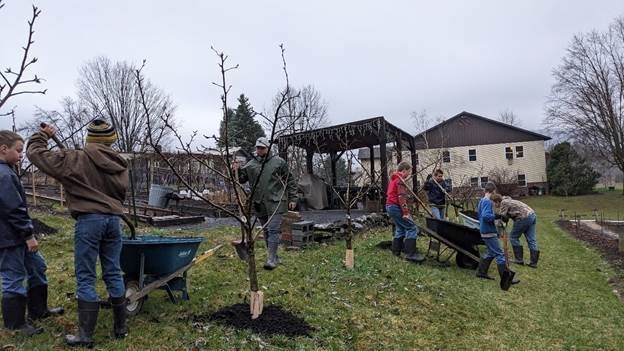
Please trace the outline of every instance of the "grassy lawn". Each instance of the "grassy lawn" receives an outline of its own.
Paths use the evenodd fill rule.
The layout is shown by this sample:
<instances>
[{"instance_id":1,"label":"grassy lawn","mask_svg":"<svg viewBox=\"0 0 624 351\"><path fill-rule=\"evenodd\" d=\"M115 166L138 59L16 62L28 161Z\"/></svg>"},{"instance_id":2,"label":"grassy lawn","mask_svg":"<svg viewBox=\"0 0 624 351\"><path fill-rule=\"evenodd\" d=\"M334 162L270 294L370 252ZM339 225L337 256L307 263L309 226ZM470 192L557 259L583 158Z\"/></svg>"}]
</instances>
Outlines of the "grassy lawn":
<instances>
[{"instance_id":1,"label":"grassy lawn","mask_svg":"<svg viewBox=\"0 0 624 351\"><path fill-rule=\"evenodd\" d=\"M111 324L110 310L101 311L96 336L96 347L107 350L255 350L259 349L294 350L503 350L623 350L624 305L617 299L607 281L613 272L597 253L560 230L553 222L560 208L587 212L595 206L615 213L618 208L624 212L624 198L618 192L573 198L540 197L527 200L537 211L540 220L538 230L543 259L538 270L525 267L514 267L521 282L507 293L500 290L497 283L474 278L474 272L457 268L454 264L445 268L430 260L422 265L410 264L374 247L379 241L390 239L390 229L372 231L358 238L355 245L356 267L352 272L343 268L344 244L315 245L298 252L281 252L285 264L273 272L260 271L259 279L265 293L265 304L277 304L303 318L316 329L310 338L265 337L215 324L193 324L191 316L208 314L228 305L242 302L248 288L244 264L236 258L232 248L227 246L217 255L190 270L190 301L171 305L163 291L153 292L145 303L142 313L129 321L130 336L121 342L109 339ZM52 304L66 306L67 315L43 322L46 332L29 340L0 331L0 347L12 344L15 349L34 350L63 350L62 336L76 324L75 304L71 297L74 290L72 220L41 214L35 214L49 224L61 228L61 232L44 240L41 248L48 261ZM222 229L192 233L207 238L200 250L207 249L236 235L236 229ZM421 237L419 247L425 248L427 240ZM264 249L260 248L260 259L264 259ZM177 231L169 235L190 234ZM101 296L106 296L100 283Z\"/></svg>"}]
</instances>

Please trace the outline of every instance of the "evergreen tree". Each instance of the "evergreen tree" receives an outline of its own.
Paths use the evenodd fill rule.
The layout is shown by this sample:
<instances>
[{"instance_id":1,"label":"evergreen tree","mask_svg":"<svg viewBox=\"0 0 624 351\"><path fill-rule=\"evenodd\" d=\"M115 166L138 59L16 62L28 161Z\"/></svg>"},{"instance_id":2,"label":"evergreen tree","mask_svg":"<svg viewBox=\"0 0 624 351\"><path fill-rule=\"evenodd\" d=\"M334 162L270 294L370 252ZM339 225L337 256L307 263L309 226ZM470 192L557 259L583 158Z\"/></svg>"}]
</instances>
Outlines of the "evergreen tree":
<instances>
[{"instance_id":1,"label":"evergreen tree","mask_svg":"<svg viewBox=\"0 0 624 351\"><path fill-rule=\"evenodd\" d=\"M250 153L254 151L255 147L255 141L260 137L264 137L265 133L261 126L255 119L256 114L247 97L242 93L238 99L238 107L234 110L228 110L228 134L229 146L238 146ZM219 144L220 146L224 146L224 128L225 124L223 120L221 123L220 132L221 136Z\"/></svg>"},{"instance_id":2,"label":"evergreen tree","mask_svg":"<svg viewBox=\"0 0 624 351\"><path fill-rule=\"evenodd\" d=\"M590 193L598 182L600 174L596 172L587 164L585 159L576 152L570 143L566 142L562 142L554 147L550 153L550 158L547 165L547 175L551 194L569 196L578 195Z\"/></svg>"}]
</instances>

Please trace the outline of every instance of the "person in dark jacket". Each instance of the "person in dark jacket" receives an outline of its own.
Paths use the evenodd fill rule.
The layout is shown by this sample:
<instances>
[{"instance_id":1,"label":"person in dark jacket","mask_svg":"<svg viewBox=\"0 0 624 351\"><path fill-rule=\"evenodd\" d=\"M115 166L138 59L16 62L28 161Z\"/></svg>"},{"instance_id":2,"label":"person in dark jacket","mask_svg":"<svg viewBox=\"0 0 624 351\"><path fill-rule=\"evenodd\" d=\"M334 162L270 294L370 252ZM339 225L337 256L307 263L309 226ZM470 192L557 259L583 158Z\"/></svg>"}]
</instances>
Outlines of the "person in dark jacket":
<instances>
[{"instance_id":1,"label":"person in dark jacket","mask_svg":"<svg viewBox=\"0 0 624 351\"><path fill-rule=\"evenodd\" d=\"M275 269L279 263L279 259L277 255L281 231L282 216L289 209L293 210L296 208L297 194L296 181L289 171L286 161L275 155L271 155L269 148L270 144L268 138L262 137L256 140L256 155L241 168L237 162L233 162L233 167L239 171L239 181L242 185L248 181L253 190L252 199L254 213L262 225L268 254L264 268L268 270Z\"/></svg>"},{"instance_id":2,"label":"person in dark jacket","mask_svg":"<svg viewBox=\"0 0 624 351\"><path fill-rule=\"evenodd\" d=\"M397 171L391 175L391 179L387 190L386 211L390 217L394 220L395 227L395 231L392 243L392 251L395 256L400 256L402 250L405 252L405 259L409 261L419 263L424 261L425 257L417 251L416 244L418 229L414 222L411 218L407 202L408 198L407 189L404 179L410 175L412 166L407 162L401 162L398 166Z\"/></svg>"},{"instance_id":3,"label":"person in dark jacket","mask_svg":"<svg viewBox=\"0 0 624 351\"><path fill-rule=\"evenodd\" d=\"M49 126L32 135L27 146L27 155L31 162L42 171L59 181L64 187L67 194L68 205L71 215L76 219L74 243L75 245L74 258L77 288L78 316L78 334L65 336L66 343L71 346L93 346L93 336L98 317L99 301L95 288L96 276L96 260L100 258L103 279L105 283L113 310L113 337L122 338L127 335L125 286L120 265L120 257L122 245L120 217L124 212L123 204L129 183L127 163L111 146L117 139L115 128L103 120L97 119L88 124L86 142L83 150L72 150L66 149L51 151L47 148L48 141L55 133L55 129Z\"/></svg>"},{"instance_id":4,"label":"person in dark jacket","mask_svg":"<svg viewBox=\"0 0 624 351\"><path fill-rule=\"evenodd\" d=\"M437 169L433 174L428 176L423 188L427 193L431 211L434 217L438 219L445 219L446 197L445 191L447 193L451 191L450 186L443 179L444 172L440 169Z\"/></svg>"},{"instance_id":5,"label":"person in dark jacket","mask_svg":"<svg viewBox=\"0 0 624 351\"><path fill-rule=\"evenodd\" d=\"M500 246L495 220L500 218L500 215L494 214L492 196L501 196L495 193L496 187L492 182L488 182L485 187L485 193L484 197L480 199L477 209L478 216L480 224L480 229L481 237L485 243L487 249L485 253L481 258L479 264L476 274L477 277L487 279L495 279L487 275L491 263L495 258L498 270L502 283L504 274L508 270L504 253ZM520 281L514 278L511 283L516 285ZM501 282L501 288L503 287Z\"/></svg>"},{"instance_id":6,"label":"person in dark jacket","mask_svg":"<svg viewBox=\"0 0 624 351\"><path fill-rule=\"evenodd\" d=\"M42 329L34 327L26 321L25 314L28 307L28 318L32 321L54 315L63 314L63 308L48 308L47 302L48 296L48 283L46 275L47 266L44 258L38 250L39 244L33 233L33 225L28 212L25 192L14 168L21 159L24 143L23 139L14 132L3 130L0 134L0 275L2 281L2 313L4 325L7 329L18 330L29 336L42 331ZM28 289L24 288L23 284L26 279Z\"/></svg>"}]
</instances>

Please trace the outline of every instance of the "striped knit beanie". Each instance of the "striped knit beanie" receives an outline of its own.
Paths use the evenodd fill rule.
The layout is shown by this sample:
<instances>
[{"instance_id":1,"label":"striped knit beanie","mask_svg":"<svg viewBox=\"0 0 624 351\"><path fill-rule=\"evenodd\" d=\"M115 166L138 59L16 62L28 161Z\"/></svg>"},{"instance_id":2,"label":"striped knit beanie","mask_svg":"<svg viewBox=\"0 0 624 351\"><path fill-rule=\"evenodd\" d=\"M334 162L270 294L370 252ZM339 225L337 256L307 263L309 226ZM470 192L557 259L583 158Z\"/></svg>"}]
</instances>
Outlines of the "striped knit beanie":
<instances>
[{"instance_id":1,"label":"striped knit beanie","mask_svg":"<svg viewBox=\"0 0 624 351\"><path fill-rule=\"evenodd\" d=\"M109 146L113 144L117 139L117 135L114 127L103 120L99 119L95 119L88 125L87 130L88 131L86 139L86 143L99 143L104 144Z\"/></svg>"}]
</instances>

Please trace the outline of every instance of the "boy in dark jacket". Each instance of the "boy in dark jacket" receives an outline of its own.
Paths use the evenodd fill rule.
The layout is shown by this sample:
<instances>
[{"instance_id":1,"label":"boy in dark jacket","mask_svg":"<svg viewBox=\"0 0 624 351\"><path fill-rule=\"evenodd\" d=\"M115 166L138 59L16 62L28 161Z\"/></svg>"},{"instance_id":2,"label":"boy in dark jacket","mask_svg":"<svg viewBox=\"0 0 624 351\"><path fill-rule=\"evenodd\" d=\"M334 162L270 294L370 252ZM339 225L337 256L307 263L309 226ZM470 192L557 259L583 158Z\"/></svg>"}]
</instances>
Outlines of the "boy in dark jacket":
<instances>
[{"instance_id":1,"label":"boy in dark jacket","mask_svg":"<svg viewBox=\"0 0 624 351\"><path fill-rule=\"evenodd\" d=\"M15 165L21 160L24 143L23 139L14 132L3 130L0 134L0 274L2 281L2 313L5 327L14 330L19 330L29 336L43 331L28 324L24 316L27 308L30 321L64 313L62 308L49 309L47 305L48 286L45 272L47 268L45 260L38 250L38 243L33 234L33 225L28 213L25 193L19 179L14 170ZM24 288L23 283L26 279L28 283L28 291Z\"/></svg>"},{"instance_id":2,"label":"boy in dark jacket","mask_svg":"<svg viewBox=\"0 0 624 351\"><path fill-rule=\"evenodd\" d=\"M476 274L477 277L487 279L495 279L487 275L492 260L496 259L497 266L501 281L501 287L503 290L503 281L504 275L508 274L508 269L506 266L505 256L499 242L498 233L495 222L501 216L495 214L493 208L493 202L490 198L495 195L496 186L492 182L488 182L485 187L485 193L484 197L480 199L477 209L478 216L480 224L480 232L487 249L485 253L481 258ZM511 283L516 284L520 282L514 279Z\"/></svg>"},{"instance_id":3,"label":"boy in dark jacket","mask_svg":"<svg viewBox=\"0 0 624 351\"><path fill-rule=\"evenodd\" d=\"M405 253L405 259L412 262L423 262L425 259L423 255L418 252L416 244L418 229L410 216L409 209L407 203L408 196L407 191L407 186L403 180L411 173L411 164L407 162L401 162L398 166L397 172L393 173L387 190L386 211L390 217L394 220L395 227L395 231L392 243L392 251L395 256L400 256L402 249Z\"/></svg>"},{"instance_id":4,"label":"boy in dark jacket","mask_svg":"<svg viewBox=\"0 0 624 351\"><path fill-rule=\"evenodd\" d=\"M99 308L99 300L95 290L96 272L96 262L99 255L103 278L111 301L113 313L113 334L117 339L127 336L125 287L120 266L120 256L122 245L120 218L123 213L123 204L129 183L127 163L111 146L117 139L115 128L102 120L96 119L88 125L88 132L83 150L65 150L51 151L47 148L48 141L55 133L55 129L49 126L32 135L28 143L27 152L28 157L40 170L61 182L66 190L68 203L71 214L76 220L75 229L75 245L74 260L77 285L78 318L79 326L78 335L66 335L65 342L72 346L84 346L91 347Z\"/></svg>"},{"instance_id":5,"label":"boy in dark jacket","mask_svg":"<svg viewBox=\"0 0 624 351\"><path fill-rule=\"evenodd\" d=\"M443 179L443 172L441 169L437 169L433 174L428 176L423 188L427 193L431 211L434 217L438 219L445 219L446 196L445 192L447 193L451 191L451 189L447 183Z\"/></svg>"}]
</instances>

